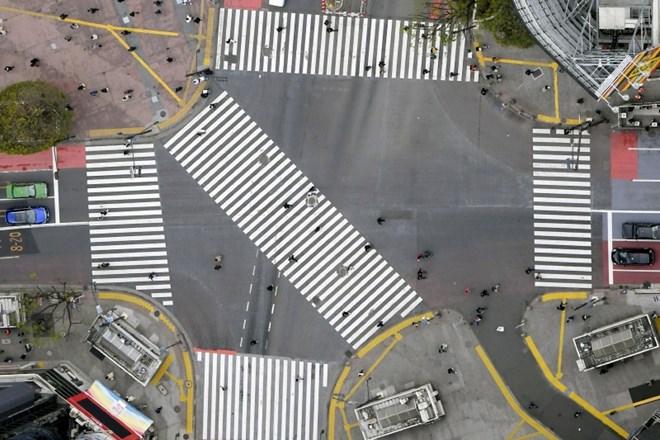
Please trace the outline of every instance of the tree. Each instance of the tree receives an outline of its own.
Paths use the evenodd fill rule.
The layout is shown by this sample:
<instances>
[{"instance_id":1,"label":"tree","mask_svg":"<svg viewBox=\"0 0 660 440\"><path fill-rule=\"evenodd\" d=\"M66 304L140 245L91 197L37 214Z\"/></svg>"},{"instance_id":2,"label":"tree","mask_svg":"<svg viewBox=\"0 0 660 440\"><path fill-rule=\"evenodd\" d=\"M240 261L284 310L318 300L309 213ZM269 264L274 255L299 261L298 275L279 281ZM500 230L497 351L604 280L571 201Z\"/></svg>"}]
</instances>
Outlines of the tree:
<instances>
[{"instance_id":1,"label":"tree","mask_svg":"<svg viewBox=\"0 0 660 440\"><path fill-rule=\"evenodd\" d=\"M527 29L518 15L512 0L486 0L479 4L477 11L477 18L485 29L491 32L498 43L504 46L512 46L522 48L532 47L536 43L529 34Z\"/></svg>"},{"instance_id":2,"label":"tree","mask_svg":"<svg viewBox=\"0 0 660 440\"><path fill-rule=\"evenodd\" d=\"M43 81L39 80L16 83L0 91L0 152L12 154L29 154L47 149L52 146L58 141L68 137L72 119L72 112L67 105L66 95L54 86Z\"/></svg>"},{"instance_id":3,"label":"tree","mask_svg":"<svg viewBox=\"0 0 660 440\"><path fill-rule=\"evenodd\" d=\"M73 323L72 310L77 302L82 295L82 291L66 287L67 283L65 282L58 288L52 285L49 290L43 290L37 286L35 291L27 292L23 293L21 303L26 317L33 322L33 333L43 335L52 334L54 329L49 327L61 322L67 326L63 337L68 339Z\"/></svg>"}]
</instances>

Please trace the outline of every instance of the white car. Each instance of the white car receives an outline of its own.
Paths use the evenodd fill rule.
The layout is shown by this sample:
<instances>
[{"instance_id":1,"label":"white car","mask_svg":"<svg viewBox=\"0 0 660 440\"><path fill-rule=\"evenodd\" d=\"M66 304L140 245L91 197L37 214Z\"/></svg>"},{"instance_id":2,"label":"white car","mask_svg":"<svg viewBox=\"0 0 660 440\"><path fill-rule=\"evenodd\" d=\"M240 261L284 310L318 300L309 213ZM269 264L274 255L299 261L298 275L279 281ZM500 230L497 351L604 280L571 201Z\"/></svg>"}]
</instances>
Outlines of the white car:
<instances>
[{"instance_id":1,"label":"white car","mask_svg":"<svg viewBox=\"0 0 660 440\"><path fill-rule=\"evenodd\" d=\"M285 3L285 0L269 0L269 5L272 6L279 7L283 7Z\"/></svg>"}]
</instances>

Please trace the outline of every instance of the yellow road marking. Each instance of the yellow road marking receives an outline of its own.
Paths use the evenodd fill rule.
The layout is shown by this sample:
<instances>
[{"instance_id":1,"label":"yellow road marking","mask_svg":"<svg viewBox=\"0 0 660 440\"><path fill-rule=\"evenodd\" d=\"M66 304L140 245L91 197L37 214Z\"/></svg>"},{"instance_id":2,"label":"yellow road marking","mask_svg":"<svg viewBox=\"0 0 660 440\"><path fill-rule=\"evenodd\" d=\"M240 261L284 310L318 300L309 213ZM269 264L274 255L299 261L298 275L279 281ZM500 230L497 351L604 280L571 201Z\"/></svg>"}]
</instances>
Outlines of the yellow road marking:
<instances>
[{"instance_id":1,"label":"yellow road marking","mask_svg":"<svg viewBox=\"0 0 660 440\"><path fill-rule=\"evenodd\" d=\"M537 348L531 336L526 336L525 340L531 352L546 378L557 389L563 393L566 392L567 388L564 384L560 382L553 376L548 367Z\"/></svg>"},{"instance_id":2,"label":"yellow road marking","mask_svg":"<svg viewBox=\"0 0 660 440\"><path fill-rule=\"evenodd\" d=\"M336 411L339 407L343 408L343 402L339 401L335 398L339 393L350 371L350 367L345 366L342 371L333 389L333 394L330 403L328 422L328 440L334 440L334 432L336 420Z\"/></svg>"},{"instance_id":3,"label":"yellow road marking","mask_svg":"<svg viewBox=\"0 0 660 440\"><path fill-rule=\"evenodd\" d=\"M537 432L533 432L519 437L513 440L526 440L537 436L541 433Z\"/></svg>"},{"instance_id":4,"label":"yellow road marking","mask_svg":"<svg viewBox=\"0 0 660 440\"><path fill-rule=\"evenodd\" d=\"M524 419L521 419L518 423L514 428L511 433L507 436L506 440L513 440L513 436L518 432L523 425L524 425L525 421Z\"/></svg>"},{"instance_id":5,"label":"yellow road marking","mask_svg":"<svg viewBox=\"0 0 660 440\"><path fill-rule=\"evenodd\" d=\"M563 120L566 125L579 125L583 123L582 119L580 118L567 118Z\"/></svg>"},{"instance_id":6,"label":"yellow road marking","mask_svg":"<svg viewBox=\"0 0 660 440\"><path fill-rule=\"evenodd\" d=\"M165 373L173 361L174 360L174 356L170 353L161 365L159 369L153 377L150 383L153 385L155 385L159 383L162 377Z\"/></svg>"},{"instance_id":7,"label":"yellow road marking","mask_svg":"<svg viewBox=\"0 0 660 440\"><path fill-rule=\"evenodd\" d=\"M561 317L559 339L558 355L557 364L557 370L555 376L557 380L561 379L563 377L562 368L563 346L565 330L566 310L565 308L561 312ZM566 304L567 302L562 301L563 304Z\"/></svg>"},{"instance_id":8,"label":"yellow road marking","mask_svg":"<svg viewBox=\"0 0 660 440\"><path fill-rule=\"evenodd\" d=\"M205 48L204 57L204 66L209 66L211 62L211 51L213 43L213 38L215 12L215 8L210 7L208 12L207 25L206 23L207 28Z\"/></svg>"},{"instance_id":9,"label":"yellow road marking","mask_svg":"<svg viewBox=\"0 0 660 440\"><path fill-rule=\"evenodd\" d=\"M558 292L548 293L541 296L541 302L547 302L557 300L562 300L567 299L565 300L576 299L587 299L588 295L588 292Z\"/></svg>"},{"instance_id":10,"label":"yellow road marking","mask_svg":"<svg viewBox=\"0 0 660 440\"><path fill-rule=\"evenodd\" d=\"M201 83L197 86L196 95L184 103L182 107L177 111L177 113L170 118L162 122L158 123L159 128L164 129L175 124L189 113L193 106L197 101L205 84ZM186 93L186 90L184 90L184 97ZM187 82L186 89L188 84L190 82Z\"/></svg>"},{"instance_id":11,"label":"yellow road marking","mask_svg":"<svg viewBox=\"0 0 660 440\"><path fill-rule=\"evenodd\" d=\"M537 430L539 434L544 435L547 439L556 440L560 440L554 434L542 425L535 419L530 416L523 410L515 399L511 394L508 388L491 362L489 358L481 346L477 346L475 350L498 387L509 405L524 421Z\"/></svg>"},{"instance_id":12,"label":"yellow road marking","mask_svg":"<svg viewBox=\"0 0 660 440\"><path fill-rule=\"evenodd\" d=\"M187 399L186 400L187 409L186 407L186 428L187 432L192 433L194 424L194 385L189 388L189 389L186 395ZM185 370L185 374L186 380L192 384L194 379L192 368L192 364L189 352L184 352L183 355Z\"/></svg>"},{"instance_id":13,"label":"yellow road marking","mask_svg":"<svg viewBox=\"0 0 660 440\"><path fill-rule=\"evenodd\" d=\"M185 398L185 393L183 385L183 380L182 380L178 378L168 371L166 369L165 374L165 375L178 385L179 391L179 400L181 401L185 401L186 397Z\"/></svg>"},{"instance_id":14,"label":"yellow road marking","mask_svg":"<svg viewBox=\"0 0 660 440\"><path fill-rule=\"evenodd\" d=\"M115 136L132 135L140 133L145 129L142 127L132 127L130 128L121 128L99 129L93 129L88 131L88 137L108 137Z\"/></svg>"},{"instance_id":15,"label":"yellow road marking","mask_svg":"<svg viewBox=\"0 0 660 440\"><path fill-rule=\"evenodd\" d=\"M641 401L635 402L630 403L619 407L610 409L605 411L601 411L601 414L607 415L622 411L639 406L640 406L660 400L660 394L659 396L655 396Z\"/></svg>"},{"instance_id":16,"label":"yellow road marking","mask_svg":"<svg viewBox=\"0 0 660 440\"><path fill-rule=\"evenodd\" d=\"M350 424L346 416L345 410L345 406L342 401L342 404L340 410L341 414L345 432L347 437L347 440L351 440L352 436L350 430Z\"/></svg>"},{"instance_id":17,"label":"yellow road marking","mask_svg":"<svg viewBox=\"0 0 660 440\"><path fill-rule=\"evenodd\" d=\"M133 295L115 292L99 292L99 299L110 300L122 301L131 303L137 305L146 309L151 313L153 313L155 309L151 304L144 300Z\"/></svg>"},{"instance_id":18,"label":"yellow road marking","mask_svg":"<svg viewBox=\"0 0 660 440\"><path fill-rule=\"evenodd\" d=\"M348 393L344 398L348 400L360 387L370 376L371 374L382 361L391 351L402 339L402 336L398 333L393 334L393 340L378 357L372 365L368 369L362 377L358 380L354 386Z\"/></svg>"},{"instance_id":19,"label":"yellow road marking","mask_svg":"<svg viewBox=\"0 0 660 440\"><path fill-rule=\"evenodd\" d=\"M628 432L624 430L624 429L607 417L606 417L601 413L594 407L585 400L572 391L569 395L569 399L570 398L586 410L592 415L598 419L606 425L611 429L624 438L628 438Z\"/></svg>"},{"instance_id":20,"label":"yellow road marking","mask_svg":"<svg viewBox=\"0 0 660 440\"><path fill-rule=\"evenodd\" d=\"M426 313L413 317L407 319L403 321L379 335L370 341L357 353L357 357L361 358L365 355L372 349L377 346L383 341L396 333L398 333L405 328L411 326L415 322L419 322L424 319L431 320L437 315L433 312L426 312Z\"/></svg>"}]
</instances>

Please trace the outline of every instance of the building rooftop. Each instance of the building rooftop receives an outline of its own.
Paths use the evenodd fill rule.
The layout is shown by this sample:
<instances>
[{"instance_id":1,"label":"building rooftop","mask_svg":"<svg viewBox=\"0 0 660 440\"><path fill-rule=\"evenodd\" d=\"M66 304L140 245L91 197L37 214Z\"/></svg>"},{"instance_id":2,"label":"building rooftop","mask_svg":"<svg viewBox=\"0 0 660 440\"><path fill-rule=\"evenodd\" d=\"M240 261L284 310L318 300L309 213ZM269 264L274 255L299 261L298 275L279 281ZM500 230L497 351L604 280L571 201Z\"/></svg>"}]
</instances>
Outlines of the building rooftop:
<instances>
[{"instance_id":1,"label":"building rooftop","mask_svg":"<svg viewBox=\"0 0 660 440\"><path fill-rule=\"evenodd\" d=\"M596 329L588 333L572 338L578 357L577 363L579 371L587 371L597 368L658 348L658 341L653 322L648 314L643 314Z\"/></svg>"}]
</instances>

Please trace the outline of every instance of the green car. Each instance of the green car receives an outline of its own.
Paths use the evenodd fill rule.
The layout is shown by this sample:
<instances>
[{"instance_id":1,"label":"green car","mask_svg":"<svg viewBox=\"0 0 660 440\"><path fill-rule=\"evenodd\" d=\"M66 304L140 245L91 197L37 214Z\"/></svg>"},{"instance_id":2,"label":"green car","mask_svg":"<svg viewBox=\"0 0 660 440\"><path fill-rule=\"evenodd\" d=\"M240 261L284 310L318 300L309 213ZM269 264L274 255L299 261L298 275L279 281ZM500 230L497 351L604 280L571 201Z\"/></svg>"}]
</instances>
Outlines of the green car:
<instances>
[{"instance_id":1,"label":"green car","mask_svg":"<svg viewBox=\"0 0 660 440\"><path fill-rule=\"evenodd\" d=\"M37 198L46 198L48 195L47 183L8 183L6 186L6 190L7 198L12 199Z\"/></svg>"}]
</instances>

